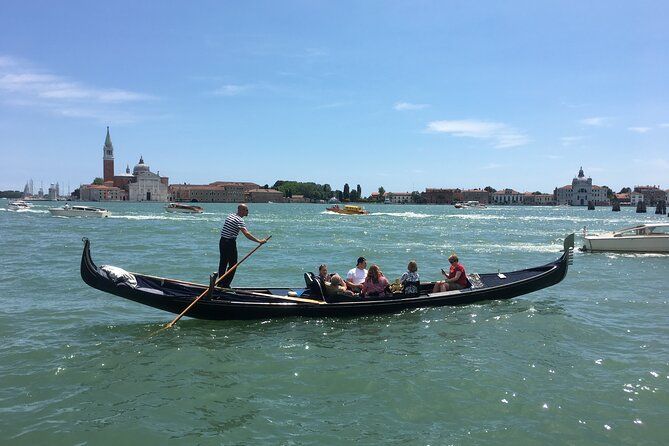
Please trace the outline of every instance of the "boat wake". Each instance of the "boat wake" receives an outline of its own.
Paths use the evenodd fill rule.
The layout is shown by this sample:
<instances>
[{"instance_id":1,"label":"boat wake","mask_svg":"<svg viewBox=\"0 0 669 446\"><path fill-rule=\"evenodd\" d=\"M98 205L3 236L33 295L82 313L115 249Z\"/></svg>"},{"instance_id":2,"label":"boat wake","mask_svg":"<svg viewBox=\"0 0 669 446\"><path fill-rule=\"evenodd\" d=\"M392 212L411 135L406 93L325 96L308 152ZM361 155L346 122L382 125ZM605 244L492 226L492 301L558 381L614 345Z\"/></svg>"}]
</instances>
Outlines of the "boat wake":
<instances>
[{"instance_id":1,"label":"boat wake","mask_svg":"<svg viewBox=\"0 0 669 446\"><path fill-rule=\"evenodd\" d=\"M428 214L423 214L412 212L376 212L369 215L382 216L387 216L405 218L427 218L434 217L434 215Z\"/></svg>"}]
</instances>

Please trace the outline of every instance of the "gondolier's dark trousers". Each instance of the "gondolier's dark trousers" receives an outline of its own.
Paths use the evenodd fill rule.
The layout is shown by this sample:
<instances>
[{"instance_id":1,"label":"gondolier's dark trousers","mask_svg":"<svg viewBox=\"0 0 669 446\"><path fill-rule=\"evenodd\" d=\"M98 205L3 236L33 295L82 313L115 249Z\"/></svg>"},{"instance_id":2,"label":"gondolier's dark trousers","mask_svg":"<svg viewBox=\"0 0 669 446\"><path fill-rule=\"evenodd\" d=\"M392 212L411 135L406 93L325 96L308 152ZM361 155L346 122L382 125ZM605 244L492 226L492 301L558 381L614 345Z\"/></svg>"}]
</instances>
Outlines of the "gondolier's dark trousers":
<instances>
[{"instance_id":1,"label":"gondolier's dark trousers","mask_svg":"<svg viewBox=\"0 0 669 446\"><path fill-rule=\"evenodd\" d=\"M238 253L235 238L231 239L221 237L219 243L220 259L219 263L218 276L219 277L226 273L227 269L238 263ZM229 288L234 276L236 269L229 273L218 285L225 288Z\"/></svg>"}]
</instances>

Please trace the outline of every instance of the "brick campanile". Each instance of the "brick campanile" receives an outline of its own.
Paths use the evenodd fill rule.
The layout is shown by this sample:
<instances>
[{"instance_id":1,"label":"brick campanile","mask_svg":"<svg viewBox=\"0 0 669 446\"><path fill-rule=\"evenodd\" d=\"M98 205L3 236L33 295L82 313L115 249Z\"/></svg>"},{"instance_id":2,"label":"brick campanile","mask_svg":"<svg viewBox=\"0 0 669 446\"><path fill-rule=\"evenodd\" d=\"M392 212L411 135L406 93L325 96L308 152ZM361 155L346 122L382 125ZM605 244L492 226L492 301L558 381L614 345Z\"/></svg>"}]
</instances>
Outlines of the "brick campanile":
<instances>
[{"instance_id":1,"label":"brick campanile","mask_svg":"<svg viewBox=\"0 0 669 446\"><path fill-rule=\"evenodd\" d=\"M113 146L111 140L109 131L109 127L107 127L107 130L105 142L103 149L103 178L104 182L114 182L114 165Z\"/></svg>"}]
</instances>

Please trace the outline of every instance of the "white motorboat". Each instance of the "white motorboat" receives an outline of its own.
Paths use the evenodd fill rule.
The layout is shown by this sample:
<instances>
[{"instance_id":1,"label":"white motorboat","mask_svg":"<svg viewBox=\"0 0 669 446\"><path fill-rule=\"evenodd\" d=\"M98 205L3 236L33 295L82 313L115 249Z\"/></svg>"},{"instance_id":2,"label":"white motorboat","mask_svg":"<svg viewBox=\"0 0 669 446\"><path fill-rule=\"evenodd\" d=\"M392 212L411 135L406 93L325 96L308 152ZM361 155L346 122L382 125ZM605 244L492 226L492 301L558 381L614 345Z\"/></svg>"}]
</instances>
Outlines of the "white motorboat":
<instances>
[{"instance_id":1,"label":"white motorboat","mask_svg":"<svg viewBox=\"0 0 669 446\"><path fill-rule=\"evenodd\" d=\"M458 209L469 208L484 208L488 207L484 204L474 200L475 201L471 201L461 202L455 203L454 207Z\"/></svg>"},{"instance_id":2,"label":"white motorboat","mask_svg":"<svg viewBox=\"0 0 669 446\"><path fill-rule=\"evenodd\" d=\"M165 207L165 211L173 213L183 213L200 214L204 212L203 208L199 206L185 204L179 203L171 203Z\"/></svg>"},{"instance_id":3,"label":"white motorboat","mask_svg":"<svg viewBox=\"0 0 669 446\"><path fill-rule=\"evenodd\" d=\"M57 208L49 208L49 212L54 216L71 217L96 217L100 218L109 217L112 213L106 209L88 206L74 205L76 206L70 206L68 204Z\"/></svg>"},{"instance_id":4,"label":"white motorboat","mask_svg":"<svg viewBox=\"0 0 669 446\"><path fill-rule=\"evenodd\" d=\"M669 223L651 223L647 224L641 224L616 231L598 235L584 236L585 242L582 251L602 252L600 251L623 252L658 253L669 253Z\"/></svg>"},{"instance_id":5,"label":"white motorboat","mask_svg":"<svg viewBox=\"0 0 669 446\"><path fill-rule=\"evenodd\" d=\"M32 204L24 201L22 200L15 200L17 201L12 201L8 203L8 209L10 210L19 212L29 210L32 206Z\"/></svg>"}]
</instances>

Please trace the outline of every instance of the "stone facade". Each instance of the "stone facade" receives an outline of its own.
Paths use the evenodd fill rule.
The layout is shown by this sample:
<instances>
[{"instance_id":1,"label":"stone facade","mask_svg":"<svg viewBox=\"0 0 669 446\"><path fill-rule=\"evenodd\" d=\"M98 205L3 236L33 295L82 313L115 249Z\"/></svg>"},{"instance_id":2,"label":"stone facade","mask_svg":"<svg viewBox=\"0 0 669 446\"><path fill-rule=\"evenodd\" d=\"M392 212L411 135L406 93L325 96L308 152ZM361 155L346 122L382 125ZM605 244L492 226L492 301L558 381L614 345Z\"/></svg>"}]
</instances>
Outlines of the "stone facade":
<instances>
[{"instance_id":1,"label":"stone facade","mask_svg":"<svg viewBox=\"0 0 669 446\"><path fill-rule=\"evenodd\" d=\"M447 189L427 188L423 195L425 199L427 204L452 204L463 201L463 197L461 189Z\"/></svg>"},{"instance_id":2,"label":"stone facade","mask_svg":"<svg viewBox=\"0 0 669 446\"><path fill-rule=\"evenodd\" d=\"M586 206L590 203L596 205L609 205L608 192L608 188L593 185L590 177L586 178L581 167L578 174L572 181L572 184L555 189L554 194L555 200L558 205Z\"/></svg>"}]
</instances>

